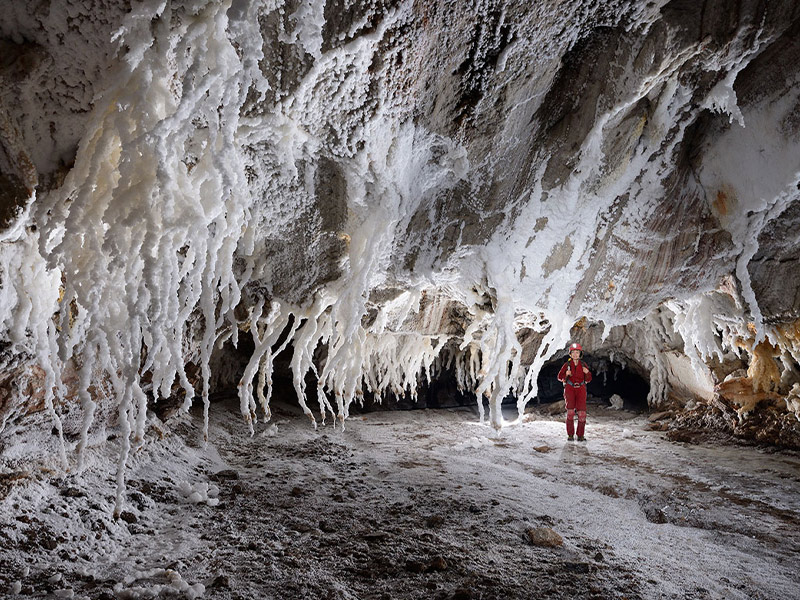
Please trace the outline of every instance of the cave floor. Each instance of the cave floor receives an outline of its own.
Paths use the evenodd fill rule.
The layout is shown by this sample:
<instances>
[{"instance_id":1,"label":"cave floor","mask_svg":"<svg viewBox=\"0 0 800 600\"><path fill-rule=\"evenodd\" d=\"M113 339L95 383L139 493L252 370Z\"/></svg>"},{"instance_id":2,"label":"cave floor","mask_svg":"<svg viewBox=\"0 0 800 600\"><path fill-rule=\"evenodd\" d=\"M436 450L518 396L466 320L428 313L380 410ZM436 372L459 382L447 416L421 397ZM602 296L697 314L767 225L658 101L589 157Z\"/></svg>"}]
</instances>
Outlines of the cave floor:
<instances>
[{"instance_id":1,"label":"cave floor","mask_svg":"<svg viewBox=\"0 0 800 600\"><path fill-rule=\"evenodd\" d=\"M661 433L645 430L646 416L591 407L586 443L567 442L562 421L532 414L494 438L471 409L376 412L352 416L343 431L328 424L314 430L296 408L280 405L268 424L258 423L252 438L233 400L211 405L209 445L201 444L202 410L150 426L144 444L130 455L126 506L121 519L113 520L115 452L114 431L96 432L83 476L58 474L48 423L39 423L48 436L37 438L35 427L3 434L0 458L0 596L80 598L363 599L691 598L796 599L800 588L800 459L795 453L772 453L757 448L671 443Z\"/></svg>"}]
</instances>

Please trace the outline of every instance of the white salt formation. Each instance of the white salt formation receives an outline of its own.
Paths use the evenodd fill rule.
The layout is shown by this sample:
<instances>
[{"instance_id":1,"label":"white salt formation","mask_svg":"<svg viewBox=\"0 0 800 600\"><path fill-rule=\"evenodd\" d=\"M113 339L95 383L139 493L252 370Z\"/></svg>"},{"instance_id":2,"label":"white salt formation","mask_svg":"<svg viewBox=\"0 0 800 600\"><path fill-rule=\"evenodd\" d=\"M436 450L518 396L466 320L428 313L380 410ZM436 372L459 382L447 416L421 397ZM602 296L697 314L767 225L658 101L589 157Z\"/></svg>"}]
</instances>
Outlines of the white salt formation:
<instances>
[{"instance_id":1,"label":"white salt formation","mask_svg":"<svg viewBox=\"0 0 800 600\"><path fill-rule=\"evenodd\" d=\"M114 406L121 445L116 512L121 512L126 464L144 438L148 406L182 394L184 411L200 396L207 415L215 357L251 337L254 350L239 381L240 408L252 434L260 413L269 420L276 357L291 346L293 383L301 406L314 424L332 417L342 423L363 396L410 395L448 369L463 390L477 394L480 413L496 429L502 428L501 402L512 394L520 412L537 396L539 371L578 336L596 356L635 366L649 378L651 406L711 394L720 378L713 365L744 361L752 390L784 396L787 409L800 414L788 391L800 381L800 299L797 288L800 157L798 8L788 0L741 8L732 18L725 6L688 7L671 2L480 2L473 6L403 1L385 9L384 3L193 1L144 0L126 9L67 0L44 13L31 2L16 2L0 15L4 86L0 94L0 166L6 223L0 226L0 364L13 392L0 405L0 430L42 402L61 434L58 406L78 400L82 409L76 444L61 441L64 466L79 468L99 410ZM318 406L307 405L307 374L316 379Z\"/></svg>"}]
</instances>

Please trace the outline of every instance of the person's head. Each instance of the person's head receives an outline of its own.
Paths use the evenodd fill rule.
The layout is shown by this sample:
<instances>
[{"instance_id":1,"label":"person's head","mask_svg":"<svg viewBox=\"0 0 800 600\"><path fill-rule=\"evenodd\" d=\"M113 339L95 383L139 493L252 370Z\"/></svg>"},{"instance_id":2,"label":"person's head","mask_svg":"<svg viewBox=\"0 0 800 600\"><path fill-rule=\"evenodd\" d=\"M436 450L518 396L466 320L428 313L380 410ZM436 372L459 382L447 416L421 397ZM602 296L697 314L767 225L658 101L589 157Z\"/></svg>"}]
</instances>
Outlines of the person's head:
<instances>
[{"instance_id":1,"label":"person's head","mask_svg":"<svg viewBox=\"0 0 800 600\"><path fill-rule=\"evenodd\" d=\"M569 353L570 357L574 360L579 360L582 355L582 349L581 345L577 343L573 343L569 349Z\"/></svg>"}]
</instances>

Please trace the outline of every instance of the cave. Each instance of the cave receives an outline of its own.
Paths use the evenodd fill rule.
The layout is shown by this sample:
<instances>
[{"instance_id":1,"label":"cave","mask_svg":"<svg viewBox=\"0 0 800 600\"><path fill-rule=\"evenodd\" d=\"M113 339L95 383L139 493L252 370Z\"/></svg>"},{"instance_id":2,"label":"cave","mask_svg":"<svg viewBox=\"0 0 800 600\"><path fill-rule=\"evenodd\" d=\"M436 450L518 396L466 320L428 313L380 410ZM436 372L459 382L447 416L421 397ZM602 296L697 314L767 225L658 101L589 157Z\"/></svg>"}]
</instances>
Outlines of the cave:
<instances>
[{"instance_id":1,"label":"cave","mask_svg":"<svg viewBox=\"0 0 800 600\"><path fill-rule=\"evenodd\" d=\"M800 1L454 0L14 0L0 11L0 597L109 600L143 598L427 600L613 598L796 599L800 583L800 170ZM569 440L557 371L572 343L583 346L591 373L586 435Z\"/></svg>"},{"instance_id":2,"label":"cave","mask_svg":"<svg viewBox=\"0 0 800 600\"><path fill-rule=\"evenodd\" d=\"M593 375L593 379L587 386L588 403L609 406L611 397L617 394L623 401L622 408L634 412L649 412L648 395L650 390L648 380L641 375L641 370L631 366L603 358L585 360ZM543 366L538 377L538 391L537 401L541 403L551 403L563 400L563 385L556 379L564 360L549 362Z\"/></svg>"}]
</instances>

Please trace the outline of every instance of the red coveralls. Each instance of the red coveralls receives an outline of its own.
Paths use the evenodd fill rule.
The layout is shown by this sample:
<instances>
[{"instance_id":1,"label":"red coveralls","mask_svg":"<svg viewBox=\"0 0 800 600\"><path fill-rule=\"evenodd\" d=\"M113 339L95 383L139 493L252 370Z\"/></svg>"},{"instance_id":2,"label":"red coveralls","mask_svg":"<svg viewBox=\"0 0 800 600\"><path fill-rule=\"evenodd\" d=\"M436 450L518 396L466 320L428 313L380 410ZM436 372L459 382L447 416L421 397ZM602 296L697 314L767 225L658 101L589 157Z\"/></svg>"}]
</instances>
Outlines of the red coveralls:
<instances>
[{"instance_id":1,"label":"red coveralls","mask_svg":"<svg viewBox=\"0 0 800 600\"><path fill-rule=\"evenodd\" d=\"M574 436L574 417L577 410L578 418L577 434L579 438L584 436L586 417L586 401L587 397L586 384L592 380L591 372L583 373L584 363L579 360L574 362L571 357L562 367L557 377L564 385L564 395L567 411L567 418L566 425L568 436ZM571 371L570 377L566 377L566 372L569 367Z\"/></svg>"}]
</instances>

